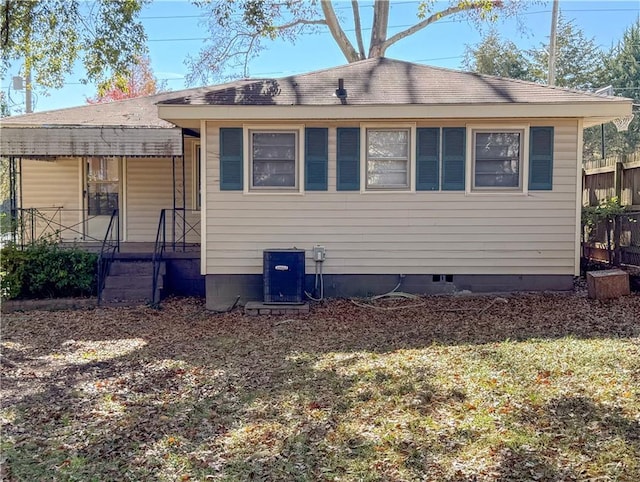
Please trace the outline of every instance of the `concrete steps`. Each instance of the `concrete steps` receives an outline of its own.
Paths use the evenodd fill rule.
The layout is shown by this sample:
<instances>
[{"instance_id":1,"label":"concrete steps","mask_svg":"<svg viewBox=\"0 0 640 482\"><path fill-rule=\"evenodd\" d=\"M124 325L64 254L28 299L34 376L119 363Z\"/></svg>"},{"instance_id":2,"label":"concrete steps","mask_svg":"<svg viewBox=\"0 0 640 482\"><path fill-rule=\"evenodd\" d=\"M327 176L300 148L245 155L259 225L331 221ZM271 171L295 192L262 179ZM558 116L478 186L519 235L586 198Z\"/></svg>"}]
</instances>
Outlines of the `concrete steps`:
<instances>
[{"instance_id":1,"label":"concrete steps","mask_svg":"<svg viewBox=\"0 0 640 482\"><path fill-rule=\"evenodd\" d=\"M153 263L150 259L132 258L117 258L112 263L103 288L101 299L103 305L115 305L119 306L152 303L157 303L161 300L166 272L166 262L160 262L160 272L155 293L152 294L153 286Z\"/></svg>"}]
</instances>

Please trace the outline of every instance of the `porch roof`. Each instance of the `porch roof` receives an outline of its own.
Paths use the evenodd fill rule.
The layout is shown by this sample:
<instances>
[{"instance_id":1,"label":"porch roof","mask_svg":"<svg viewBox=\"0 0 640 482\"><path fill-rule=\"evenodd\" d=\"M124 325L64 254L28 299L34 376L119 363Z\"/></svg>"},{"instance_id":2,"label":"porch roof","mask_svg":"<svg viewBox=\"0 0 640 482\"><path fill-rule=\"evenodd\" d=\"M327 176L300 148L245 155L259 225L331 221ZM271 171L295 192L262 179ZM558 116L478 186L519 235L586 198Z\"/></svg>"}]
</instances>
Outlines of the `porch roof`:
<instances>
[{"instance_id":1,"label":"porch roof","mask_svg":"<svg viewBox=\"0 0 640 482\"><path fill-rule=\"evenodd\" d=\"M160 128L104 127L85 126L79 127L59 126L33 127L2 127L0 138L0 155L28 158L110 156L169 157L182 155L182 132L180 128Z\"/></svg>"},{"instance_id":2,"label":"porch roof","mask_svg":"<svg viewBox=\"0 0 640 482\"><path fill-rule=\"evenodd\" d=\"M173 124L158 117L156 102L175 97L176 93L165 93L108 103L87 105L8 117L0 119L0 156L30 157L93 156L101 155L125 156L166 157L182 155L182 142L181 129ZM199 89L190 89L184 92L195 92Z\"/></svg>"}]
</instances>

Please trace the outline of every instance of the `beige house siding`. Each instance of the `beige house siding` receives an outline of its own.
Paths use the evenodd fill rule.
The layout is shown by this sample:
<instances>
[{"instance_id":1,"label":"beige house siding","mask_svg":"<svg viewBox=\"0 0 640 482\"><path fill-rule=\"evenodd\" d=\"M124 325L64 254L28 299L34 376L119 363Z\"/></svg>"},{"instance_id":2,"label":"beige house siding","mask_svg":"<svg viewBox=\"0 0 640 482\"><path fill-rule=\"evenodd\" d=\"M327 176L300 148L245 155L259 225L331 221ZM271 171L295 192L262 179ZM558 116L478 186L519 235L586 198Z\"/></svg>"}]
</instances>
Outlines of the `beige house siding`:
<instances>
[{"instance_id":1,"label":"beige house siding","mask_svg":"<svg viewBox=\"0 0 640 482\"><path fill-rule=\"evenodd\" d=\"M155 241L161 209L173 207L172 158L127 158L126 163L126 240L133 242L150 242Z\"/></svg>"},{"instance_id":2,"label":"beige house siding","mask_svg":"<svg viewBox=\"0 0 640 482\"><path fill-rule=\"evenodd\" d=\"M185 171L186 179L185 183L186 187L186 205L187 209L195 210L197 207L196 195L197 191L196 183L197 177L194 179L196 165L195 164L195 146L200 140L190 139L185 142Z\"/></svg>"},{"instance_id":3,"label":"beige house siding","mask_svg":"<svg viewBox=\"0 0 640 482\"><path fill-rule=\"evenodd\" d=\"M222 123L206 122L206 251L205 274L261 274L263 249L296 247L310 250L314 244L325 245L327 252L324 274L506 274L510 275L543 274L574 275L576 240L576 202L578 121L538 120L533 122L523 119L496 122L550 126L555 126L553 190L514 194L485 194L454 192L363 193L336 191L336 123L329 124L329 192L309 192L302 194L261 194L219 190L219 128ZM482 120L458 121L422 123L418 121L417 126L461 126L467 124L481 124ZM307 253L307 271L313 271L313 263ZM345 126L358 126L358 122L341 123Z\"/></svg>"},{"instance_id":4,"label":"beige house siding","mask_svg":"<svg viewBox=\"0 0 640 482\"><path fill-rule=\"evenodd\" d=\"M30 239L32 225L36 239L44 235L52 235L58 230L64 241L81 240L83 231L82 216L81 163L79 158L58 158L54 161L47 161L22 159L21 170L22 193L21 208L34 208L34 223L31 225L31 216L27 214L26 223L28 223L26 236Z\"/></svg>"},{"instance_id":5,"label":"beige house siding","mask_svg":"<svg viewBox=\"0 0 640 482\"><path fill-rule=\"evenodd\" d=\"M173 209L173 163L171 158L136 158L126 158L126 193L125 197L126 209L126 240L133 242L155 242L158 226L161 209ZM185 196L187 212L187 223L193 226L199 219L199 213L190 211L194 208L193 185L193 174L192 141L188 141L185 146ZM182 168L181 161L178 157L176 161L176 192L177 198L176 207L182 207ZM192 230L187 237L187 242L200 243L198 232ZM167 237L171 235L172 218L168 213L167 218ZM175 222L182 223L179 215Z\"/></svg>"},{"instance_id":6,"label":"beige house siding","mask_svg":"<svg viewBox=\"0 0 640 482\"><path fill-rule=\"evenodd\" d=\"M194 155L195 153L194 146L197 140L193 139L185 139L185 143L184 147L185 153L185 206L186 210L184 227L181 217L177 217L176 221L180 229L183 229L187 232L185 241L189 243L200 243L200 211L196 209L196 196L197 190L195 184L197 178L194 180L195 159ZM181 207L181 201L181 197L177 207ZM178 181L181 175L178 173Z\"/></svg>"}]
</instances>

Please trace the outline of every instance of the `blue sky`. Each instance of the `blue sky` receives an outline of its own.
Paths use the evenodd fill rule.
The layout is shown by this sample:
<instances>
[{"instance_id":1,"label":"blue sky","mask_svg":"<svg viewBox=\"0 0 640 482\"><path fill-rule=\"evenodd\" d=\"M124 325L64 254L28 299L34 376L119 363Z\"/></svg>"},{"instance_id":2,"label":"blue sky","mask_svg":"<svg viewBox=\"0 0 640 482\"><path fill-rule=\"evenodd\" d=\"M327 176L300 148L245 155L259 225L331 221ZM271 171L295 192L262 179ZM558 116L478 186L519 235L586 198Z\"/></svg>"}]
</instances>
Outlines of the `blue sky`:
<instances>
[{"instance_id":1,"label":"blue sky","mask_svg":"<svg viewBox=\"0 0 640 482\"><path fill-rule=\"evenodd\" d=\"M187 70L184 61L188 54L197 54L206 36L205 28L201 24L202 11L187 1L156 0L145 8L141 16L147 32L149 52L152 68L157 77L166 80L167 89L176 90L188 87L183 80ZM399 42L386 52L388 57L443 67L460 68L465 46L476 44L482 37L476 27L465 21L452 21L443 19L420 32ZM270 43L268 49L249 65L250 75L257 77L269 76L278 77L344 64L345 59L327 31L302 37L294 45L278 41ZM565 18L574 20L588 37L593 37L603 49L607 49L620 39L624 30L640 16L640 0L560 0L560 8ZM528 4L520 19L526 30L520 31L515 20L498 21L495 25L504 37L512 40L521 48L531 48L545 42L549 35L551 16L551 2L524 2ZM49 91L48 95L37 92L35 110L39 111L83 105L86 98L95 95L95 86L80 84L82 75L80 71L68 77L62 89ZM418 1L392 0L389 23L391 35L415 22ZM361 0L363 28L372 12L371 4ZM334 1L337 12L346 15L350 10L350 1ZM12 100L19 103L23 97L20 93L12 92ZM7 79L3 79L2 88L6 93L9 83ZM8 71L8 79L18 72ZM348 18L344 28L353 24ZM365 31L365 43L369 33Z\"/></svg>"}]
</instances>

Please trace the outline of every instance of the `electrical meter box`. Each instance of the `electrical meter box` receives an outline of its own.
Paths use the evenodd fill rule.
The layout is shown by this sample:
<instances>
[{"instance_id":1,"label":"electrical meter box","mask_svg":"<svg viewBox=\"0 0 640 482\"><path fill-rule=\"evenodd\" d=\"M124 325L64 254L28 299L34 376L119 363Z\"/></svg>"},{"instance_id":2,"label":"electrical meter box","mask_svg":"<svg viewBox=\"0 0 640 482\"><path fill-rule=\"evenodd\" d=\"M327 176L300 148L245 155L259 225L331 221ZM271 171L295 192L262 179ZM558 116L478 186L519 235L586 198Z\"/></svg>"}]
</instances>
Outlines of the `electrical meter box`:
<instances>
[{"instance_id":1,"label":"electrical meter box","mask_svg":"<svg viewBox=\"0 0 640 482\"><path fill-rule=\"evenodd\" d=\"M263 251L264 303L277 303L302 304L303 302L305 275L305 251L300 249L271 249Z\"/></svg>"}]
</instances>

